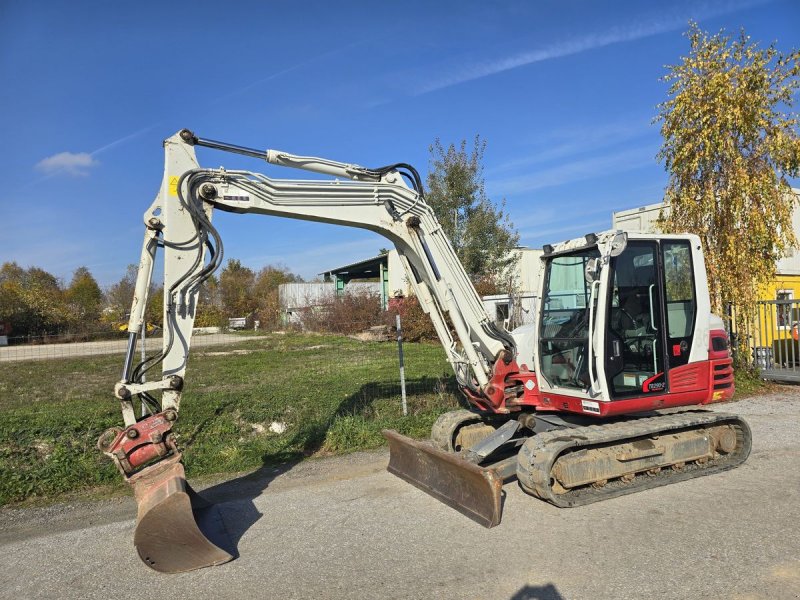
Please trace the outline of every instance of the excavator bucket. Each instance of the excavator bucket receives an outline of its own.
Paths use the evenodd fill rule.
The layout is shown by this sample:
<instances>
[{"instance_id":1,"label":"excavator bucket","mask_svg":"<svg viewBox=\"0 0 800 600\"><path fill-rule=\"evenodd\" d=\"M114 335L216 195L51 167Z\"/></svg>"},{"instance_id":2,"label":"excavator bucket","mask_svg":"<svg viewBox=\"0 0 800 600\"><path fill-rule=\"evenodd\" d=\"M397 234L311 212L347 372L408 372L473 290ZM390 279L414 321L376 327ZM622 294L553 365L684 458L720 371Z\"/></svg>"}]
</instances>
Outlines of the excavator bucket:
<instances>
[{"instance_id":1,"label":"excavator bucket","mask_svg":"<svg viewBox=\"0 0 800 600\"><path fill-rule=\"evenodd\" d=\"M500 523L502 509L501 494L503 479L494 469L481 467L454 454L435 449L431 444L406 437L392 430L383 430L383 435L389 441L390 455L388 471L401 478L487 528L492 527Z\"/></svg>"},{"instance_id":2,"label":"excavator bucket","mask_svg":"<svg viewBox=\"0 0 800 600\"><path fill-rule=\"evenodd\" d=\"M193 490L186 481L183 465L179 460L160 463L133 476L129 480L133 487L138 506L137 523L134 536L134 544L140 557L146 565L155 570L167 573L177 573L225 563L235 558L232 553L223 548L232 548L218 508L206 501Z\"/></svg>"}]
</instances>

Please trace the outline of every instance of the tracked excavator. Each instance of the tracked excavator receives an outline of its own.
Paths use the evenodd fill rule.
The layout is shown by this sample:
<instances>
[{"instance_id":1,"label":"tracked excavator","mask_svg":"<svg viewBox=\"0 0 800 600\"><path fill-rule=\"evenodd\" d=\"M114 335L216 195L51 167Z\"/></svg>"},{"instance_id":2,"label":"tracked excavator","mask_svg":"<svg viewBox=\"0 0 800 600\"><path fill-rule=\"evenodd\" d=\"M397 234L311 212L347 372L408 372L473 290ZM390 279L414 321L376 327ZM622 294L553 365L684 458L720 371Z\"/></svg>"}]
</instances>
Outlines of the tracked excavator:
<instances>
[{"instance_id":1,"label":"tracked excavator","mask_svg":"<svg viewBox=\"0 0 800 600\"><path fill-rule=\"evenodd\" d=\"M184 129L164 141L165 169L159 193L144 215L145 234L128 328L128 344L121 378L113 392L120 403L124 425L106 431L97 443L132 486L139 507L134 543L142 560L156 571L177 572L224 563L233 557L218 510L193 491L187 482L173 428L179 415L200 285L221 265L224 243L212 223L213 211L286 217L362 228L381 234L394 244L417 298L432 322L470 409L444 413L433 426L430 440L420 441L386 430L390 451L388 470L488 528L500 523L503 483L515 477L526 493L560 507L573 507L729 469L745 462L751 447L750 429L741 417L701 407L731 398L734 390L732 362L723 321L711 313L704 260L699 239L693 235L651 235L609 230L543 247L535 323L509 332L493 323L425 198L418 171L404 163L371 168L273 150L259 150L201 138ZM164 254L164 336L162 349L138 363L134 358L158 250ZM200 167L195 152L196 146L263 159L270 164L328 175L333 179L281 180L250 171ZM161 378L144 376L160 366Z\"/></svg>"}]
</instances>

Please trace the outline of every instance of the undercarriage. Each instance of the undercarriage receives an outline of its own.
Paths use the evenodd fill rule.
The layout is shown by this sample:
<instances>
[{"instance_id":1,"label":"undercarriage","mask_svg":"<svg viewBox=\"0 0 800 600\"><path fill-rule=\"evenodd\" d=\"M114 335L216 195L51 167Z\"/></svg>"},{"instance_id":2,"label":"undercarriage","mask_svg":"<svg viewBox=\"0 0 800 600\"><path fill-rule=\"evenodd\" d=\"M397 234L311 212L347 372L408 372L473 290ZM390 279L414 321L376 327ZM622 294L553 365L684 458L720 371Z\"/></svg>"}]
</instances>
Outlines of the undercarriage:
<instances>
[{"instance_id":1,"label":"undercarriage","mask_svg":"<svg viewBox=\"0 0 800 600\"><path fill-rule=\"evenodd\" d=\"M587 424L580 419L566 420L563 415L526 413L513 417L483 416L466 410L445 413L434 424L430 443L411 440L391 431L384 432L390 443L390 471L487 527L498 525L501 517L501 492L503 483L516 477L523 490L558 507L574 507L730 469L745 461L751 449L751 432L745 421L735 415L697 409L658 411L602 423Z\"/></svg>"}]
</instances>

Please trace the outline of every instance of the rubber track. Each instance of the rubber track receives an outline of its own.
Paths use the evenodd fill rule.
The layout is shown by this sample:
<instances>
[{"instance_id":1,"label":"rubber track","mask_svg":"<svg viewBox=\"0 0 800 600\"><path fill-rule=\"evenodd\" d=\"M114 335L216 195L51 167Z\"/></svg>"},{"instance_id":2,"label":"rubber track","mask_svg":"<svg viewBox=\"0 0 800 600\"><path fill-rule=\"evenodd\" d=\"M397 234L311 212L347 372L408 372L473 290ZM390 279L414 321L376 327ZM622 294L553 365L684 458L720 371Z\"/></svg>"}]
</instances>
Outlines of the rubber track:
<instances>
[{"instance_id":1,"label":"rubber track","mask_svg":"<svg viewBox=\"0 0 800 600\"><path fill-rule=\"evenodd\" d=\"M518 456L517 474L521 487L529 493L558 507L576 507L602 500L640 491L734 468L745 461L751 450L751 431L746 422L736 415L702 410L693 410L659 415L614 423L550 431L533 436L522 447ZM558 494L553 491L551 485L551 471L558 457L569 451L617 442L624 443L634 439L677 431L726 424L732 425L736 431L737 443L735 450L728 455L720 455L704 464L688 463L680 471L665 467L657 475L637 474L634 480L626 483L619 479L610 481L602 487L586 486Z\"/></svg>"},{"instance_id":2,"label":"rubber track","mask_svg":"<svg viewBox=\"0 0 800 600\"><path fill-rule=\"evenodd\" d=\"M483 420L480 414L475 413L464 409L452 411L440 415L432 427L431 436L431 440L436 448L446 452L454 452L453 443L454 434L460 426L470 423L477 423Z\"/></svg>"}]
</instances>

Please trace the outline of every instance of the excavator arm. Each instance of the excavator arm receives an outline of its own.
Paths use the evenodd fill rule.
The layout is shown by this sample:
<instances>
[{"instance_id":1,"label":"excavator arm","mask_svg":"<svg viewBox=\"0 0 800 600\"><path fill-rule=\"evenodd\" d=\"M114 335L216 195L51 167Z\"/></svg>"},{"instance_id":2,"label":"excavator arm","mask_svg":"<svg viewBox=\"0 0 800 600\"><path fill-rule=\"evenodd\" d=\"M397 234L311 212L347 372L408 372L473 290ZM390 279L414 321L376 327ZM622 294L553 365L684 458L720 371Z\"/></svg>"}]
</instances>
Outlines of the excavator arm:
<instances>
[{"instance_id":1,"label":"excavator arm","mask_svg":"<svg viewBox=\"0 0 800 600\"><path fill-rule=\"evenodd\" d=\"M223 262L223 242L212 222L213 210L284 217L363 228L381 234L393 243L423 310L429 315L462 389L478 411L505 413L506 373L516 370L516 347L510 334L494 325L429 205L425 203L419 176L413 168L401 163L375 169L272 150L262 151L200 138L185 129L164 141L165 169L159 193L144 215L145 233L128 327L129 339L121 378L115 387L125 427L108 430L97 443L132 485L140 508L135 543L143 561L154 569L175 572L227 561L233 554L211 541L199 521L220 523L219 515L208 517L209 507L187 485L172 427L178 416L201 285ZM263 159L271 164L335 176L333 180L308 179L304 180L275 179L251 171L201 168L194 153L197 145ZM134 365L136 350L159 249L163 254L164 306L164 338L161 350ZM394 455L411 461L419 459L419 449L389 436ZM146 374L160 366L161 378L146 378Z\"/></svg>"},{"instance_id":2,"label":"excavator arm","mask_svg":"<svg viewBox=\"0 0 800 600\"><path fill-rule=\"evenodd\" d=\"M395 245L423 310L430 316L460 385L471 391L480 410L502 410L503 389L491 380L498 358L507 366L517 355L513 338L493 323L430 207L424 201L421 189L410 189L401 175L402 164L374 170L318 158L296 156L273 150L260 151L202 139L185 130L165 141L165 174L159 194L144 216L146 230L129 326L129 345L123 375L115 393L122 402L126 425L133 423L132 396L158 389L163 391L162 407L178 409L200 286L222 263L223 242L211 222L213 209L237 213L250 213L337 224L366 229L383 235ZM144 366L133 367L134 349L143 320L156 252L160 246L164 251L164 354ZM344 181L274 179L251 171L199 168L193 147L204 146L258 157L277 165L348 178ZM145 384L136 381L142 371L161 361L163 379ZM419 181L413 171L412 183L419 188Z\"/></svg>"}]
</instances>

